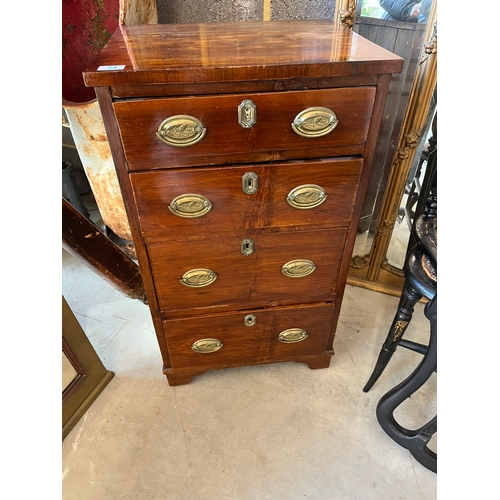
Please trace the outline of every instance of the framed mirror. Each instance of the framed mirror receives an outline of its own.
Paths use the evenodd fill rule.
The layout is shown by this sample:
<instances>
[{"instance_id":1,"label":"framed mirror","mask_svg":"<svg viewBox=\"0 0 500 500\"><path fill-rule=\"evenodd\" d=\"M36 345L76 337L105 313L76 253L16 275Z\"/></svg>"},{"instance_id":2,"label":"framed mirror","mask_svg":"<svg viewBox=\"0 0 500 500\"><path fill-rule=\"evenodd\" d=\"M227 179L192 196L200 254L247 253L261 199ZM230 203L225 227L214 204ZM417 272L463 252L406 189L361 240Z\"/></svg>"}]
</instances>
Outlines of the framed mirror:
<instances>
[{"instance_id":1,"label":"framed mirror","mask_svg":"<svg viewBox=\"0 0 500 500\"><path fill-rule=\"evenodd\" d=\"M424 178L426 169L422 157L428 147L437 110L437 0L424 0L420 3L382 0L338 0L335 15L338 21L368 39L404 58L405 64L401 74L393 76L390 87L373 162L370 180L363 207L347 283L399 296L404 282L402 266L406 252L415 199ZM396 13L396 4L401 8Z\"/></svg>"},{"instance_id":2,"label":"framed mirror","mask_svg":"<svg viewBox=\"0 0 500 500\"><path fill-rule=\"evenodd\" d=\"M62 436L63 440L111 380L115 374L105 368L65 299L62 296Z\"/></svg>"}]
</instances>

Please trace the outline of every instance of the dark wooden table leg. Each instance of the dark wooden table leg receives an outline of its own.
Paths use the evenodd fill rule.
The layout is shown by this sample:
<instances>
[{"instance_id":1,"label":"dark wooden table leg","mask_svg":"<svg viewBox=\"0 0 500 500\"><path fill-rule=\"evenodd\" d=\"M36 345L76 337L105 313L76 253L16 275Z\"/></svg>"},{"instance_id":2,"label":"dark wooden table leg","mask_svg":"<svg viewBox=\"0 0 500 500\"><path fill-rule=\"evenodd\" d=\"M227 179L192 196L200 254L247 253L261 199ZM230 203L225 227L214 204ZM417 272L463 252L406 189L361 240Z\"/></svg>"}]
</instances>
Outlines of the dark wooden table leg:
<instances>
[{"instance_id":1,"label":"dark wooden table leg","mask_svg":"<svg viewBox=\"0 0 500 500\"><path fill-rule=\"evenodd\" d=\"M411 320L414 310L414 305L423 297L407 281L403 290L398 308L387 337L380 352L374 369L368 381L363 389L364 392L368 392L381 375L390 360L402 338Z\"/></svg>"}]
</instances>

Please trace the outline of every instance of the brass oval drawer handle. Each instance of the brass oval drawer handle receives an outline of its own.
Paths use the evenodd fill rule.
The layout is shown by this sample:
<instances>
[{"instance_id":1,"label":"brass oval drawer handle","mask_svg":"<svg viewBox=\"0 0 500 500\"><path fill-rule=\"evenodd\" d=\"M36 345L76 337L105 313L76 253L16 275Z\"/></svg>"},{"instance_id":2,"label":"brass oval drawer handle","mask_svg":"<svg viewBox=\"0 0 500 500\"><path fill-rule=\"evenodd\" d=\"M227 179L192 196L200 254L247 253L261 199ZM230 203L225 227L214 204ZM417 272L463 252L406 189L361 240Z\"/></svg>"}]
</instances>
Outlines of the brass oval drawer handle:
<instances>
[{"instance_id":1,"label":"brass oval drawer handle","mask_svg":"<svg viewBox=\"0 0 500 500\"><path fill-rule=\"evenodd\" d=\"M338 119L333 111L324 107L311 107L300 112L295 118L291 125L294 132L303 137L310 138L315 138L325 136L334 130L338 124Z\"/></svg>"},{"instance_id":2,"label":"brass oval drawer handle","mask_svg":"<svg viewBox=\"0 0 500 500\"><path fill-rule=\"evenodd\" d=\"M308 275L312 273L316 268L315 264L311 261L306 259L299 259L290 261L283 265L281 271L285 276L293 278L300 278Z\"/></svg>"},{"instance_id":3,"label":"brass oval drawer handle","mask_svg":"<svg viewBox=\"0 0 500 500\"><path fill-rule=\"evenodd\" d=\"M173 199L169 206L169 210L176 216L186 218L195 218L200 217L208 213L212 208L212 203L205 196L197 194L183 194Z\"/></svg>"},{"instance_id":4,"label":"brass oval drawer handle","mask_svg":"<svg viewBox=\"0 0 500 500\"><path fill-rule=\"evenodd\" d=\"M321 186L313 184L306 184L298 186L291 190L287 196L287 201L290 206L297 209L311 209L316 207L325 202L328 196L325 191Z\"/></svg>"},{"instance_id":5,"label":"brass oval drawer handle","mask_svg":"<svg viewBox=\"0 0 500 500\"><path fill-rule=\"evenodd\" d=\"M304 340L308 337L307 331L300 328L291 328L281 332L278 336L278 341L285 343L295 343L300 342Z\"/></svg>"},{"instance_id":6,"label":"brass oval drawer handle","mask_svg":"<svg viewBox=\"0 0 500 500\"><path fill-rule=\"evenodd\" d=\"M192 350L199 353L210 353L215 352L219 350L223 347L223 343L219 340L214 338L205 338L194 342L192 345Z\"/></svg>"},{"instance_id":7,"label":"brass oval drawer handle","mask_svg":"<svg viewBox=\"0 0 500 500\"><path fill-rule=\"evenodd\" d=\"M198 288L207 286L215 282L217 278L217 274L213 271L209 269L201 268L195 268L197 269L192 269L184 273L180 280L180 281L184 286Z\"/></svg>"},{"instance_id":8,"label":"brass oval drawer handle","mask_svg":"<svg viewBox=\"0 0 500 500\"><path fill-rule=\"evenodd\" d=\"M156 133L157 137L166 144L176 147L184 147L191 146L202 140L206 133L206 129L200 120L194 117L187 115L176 115L171 117L170 117L161 122Z\"/></svg>"}]
</instances>

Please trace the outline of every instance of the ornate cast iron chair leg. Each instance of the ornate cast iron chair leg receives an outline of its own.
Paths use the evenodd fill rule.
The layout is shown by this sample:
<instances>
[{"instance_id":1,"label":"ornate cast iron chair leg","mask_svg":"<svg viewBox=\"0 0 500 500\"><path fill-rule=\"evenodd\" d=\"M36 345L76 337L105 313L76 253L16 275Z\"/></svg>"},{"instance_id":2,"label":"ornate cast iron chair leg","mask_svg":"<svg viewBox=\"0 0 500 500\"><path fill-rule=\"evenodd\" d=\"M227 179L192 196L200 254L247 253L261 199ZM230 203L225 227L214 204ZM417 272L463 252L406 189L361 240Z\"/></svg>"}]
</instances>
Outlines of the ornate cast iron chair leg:
<instances>
[{"instance_id":1,"label":"ornate cast iron chair leg","mask_svg":"<svg viewBox=\"0 0 500 500\"><path fill-rule=\"evenodd\" d=\"M368 392L381 375L390 360L401 340L411 320L414 310L414 305L423 297L407 282L406 282L402 293L397 312L395 316L387 337L380 352L374 369L368 381L363 389L364 392Z\"/></svg>"},{"instance_id":2,"label":"ornate cast iron chair leg","mask_svg":"<svg viewBox=\"0 0 500 500\"><path fill-rule=\"evenodd\" d=\"M437 367L437 295L426 305L425 314L430 321L431 329L430 340L427 352L419 365L409 377L391 390L381 398L377 406L377 418L382 428L393 440L406 449L425 467L432 471L437 473L437 455L426 446L437 429L437 416L432 419L425 425L415 430L410 430L403 427L395 420L393 413L400 404L417 391L430 377Z\"/></svg>"}]
</instances>

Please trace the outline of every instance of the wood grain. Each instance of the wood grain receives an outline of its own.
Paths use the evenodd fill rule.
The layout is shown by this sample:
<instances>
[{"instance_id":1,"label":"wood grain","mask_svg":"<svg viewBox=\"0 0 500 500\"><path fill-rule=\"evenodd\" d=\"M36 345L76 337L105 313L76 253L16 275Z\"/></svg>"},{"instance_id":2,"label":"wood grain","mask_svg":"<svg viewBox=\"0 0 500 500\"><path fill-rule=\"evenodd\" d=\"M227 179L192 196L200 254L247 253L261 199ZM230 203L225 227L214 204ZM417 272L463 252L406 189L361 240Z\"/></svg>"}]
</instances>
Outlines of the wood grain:
<instances>
[{"instance_id":1,"label":"wood grain","mask_svg":"<svg viewBox=\"0 0 500 500\"><path fill-rule=\"evenodd\" d=\"M315 369L328 367L348 269L391 73L402 71L402 59L330 21L287 21L281 22L121 27L84 76L88 85L95 85L132 228L163 361L163 371L171 385L183 384L209 369L293 360ZM162 143L155 135L160 122L176 114L190 115L200 120L208 131L202 140L193 146L177 148ZM310 139L295 134L290 125L299 112L315 106L331 108L340 122L330 134ZM209 198L213 208L202 217L185 219L172 214L168 206L177 196L194 193ZM289 191L306 183L323 187L328 197L324 203L310 210L296 210L285 201ZM213 270L218 278L206 287L187 287L179 281L186 271L200 268ZM257 106L257 123L249 130L238 125L237 108L243 99L252 99ZM298 279L283 275L282 265L297 259L308 259L316 266L313 272ZM196 354L190 347L196 339L219 336L225 347L212 354ZM311 336L296 344L283 344L276 340L279 331L296 327L305 328ZM249 171L258 176L259 188L253 195L242 191L242 176ZM241 252L242 240L252 238L255 251L247 256ZM244 326L243 317L250 312L258 318L255 327ZM125 64L125 70L97 70L101 66Z\"/></svg>"},{"instance_id":2,"label":"wood grain","mask_svg":"<svg viewBox=\"0 0 500 500\"><path fill-rule=\"evenodd\" d=\"M251 231L233 231L216 235L204 232L199 238L151 244L147 246L150 263L155 280L158 300L163 315L168 316L273 306L273 305L334 300L342 253L345 243L346 229L340 229L257 234ZM187 271L200 268L209 269L217 274L216 282L201 288L191 288L181 284L180 279ZM310 275L299 278L286 277L281 271L282 266L288 262L297 259L309 259L316 265L316 270ZM255 241L255 252L249 256L243 255L240 250L241 242L249 237Z\"/></svg>"},{"instance_id":3,"label":"wood grain","mask_svg":"<svg viewBox=\"0 0 500 500\"><path fill-rule=\"evenodd\" d=\"M376 91L375 87L328 89L306 91L261 93L121 101L114 103L115 112L120 125L122 139L128 164L130 170L168 168L209 164L226 163L225 155L231 154L234 162L234 155L241 154L239 161L248 161L248 153L316 148L315 156L323 156L322 148L349 145L362 145L366 139ZM171 146L162 142L156 135L159 125L167 118L178 115L189 115L199 120L206 127L206 134L200 142L188 147ZM301 137L293 131L291 124L299 113L310 107L325 107L334 112L339 122L334 130L325 136L312 138ZM243 128L238 122L238 107L244 100L253 100L257 110L257 123L251 128Z\"/></svg>"},{"instance_id":4,"label":"wood grain","mask_svg":"<svg viewBox=\"0 0 500 500\"><path fill-rule=\"evenodd\" d=\"M84 73L84 80L87 86L141 85L147 84L240 81L279 79L332 77L392 73L401 71L403 59L333 22L322 20L308 21L285 21L160 25L121 26L115 31L107 45ZM99 66L126 65L123 71L98 71Z\"/></svg>"},{"instance_id":5,"label":"wood grain","mask_svg":"<svg viewBox=\"0 0 500 500\"><path fill-rule=\"evenodd\" d=\"M151 242L172 239L193 237L201 233L217 234L231 228L236 230L266 228L280 228L293 229L313 227L348 226L352 216L363 159L331 159L211 168L181 169L135 173L130 175L144 240ZM212 204L211 211L199 218L184 218L174 215L168 208L173 199L185 193L195 193L205 196ZM287 197L291 190L304 184L313 184L323 187L327 196L326 201L314 208L304 210L294 208L287 203ZM242 177L249 172L258 176L258 187L256 192L249 195L242 190Z\"/></svg>"},{"instance_id":6,"label":"wood grain","mask_svg":"<svg viewBox=\"0 0 500 500\"><path fill-rule=\"evenodd\" d=\"M214 369L249 364L291 360L295 357L321 354L326 355L326 346L334 304L314 304L301 307L286 307L255 311L249 310L220 315L186 318L176 320L164 321L164 327L167 334L167 341L172 357L174 369ZM196 341L207 337L221 340L224 346L216 352L203 354L193 351L192 344ZM307 331L307 338L301 342L286 344L278 340L279 333L290 328L300 328ZM256 324L251 327L245 326L244 317L251 312L256 318Z\"/></svg>"}]
</instances>

